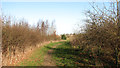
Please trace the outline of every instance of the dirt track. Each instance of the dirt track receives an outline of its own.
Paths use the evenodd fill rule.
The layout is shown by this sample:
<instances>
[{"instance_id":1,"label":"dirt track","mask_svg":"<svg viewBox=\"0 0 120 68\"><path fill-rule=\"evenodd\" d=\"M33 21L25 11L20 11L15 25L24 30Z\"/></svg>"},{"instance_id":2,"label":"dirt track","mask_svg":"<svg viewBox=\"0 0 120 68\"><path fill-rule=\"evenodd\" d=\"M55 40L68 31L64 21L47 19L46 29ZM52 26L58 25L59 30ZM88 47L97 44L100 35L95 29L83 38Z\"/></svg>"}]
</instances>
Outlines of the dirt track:
<instances>
[{"instance_id":1,"label":"dirt track","mask_svg":"<svg viewBox=\"0 0 120 68\"><path fill-rule=\"evenodd\" d=\"M56 63L53 59L52 61L52 56L53 50L51 48L50 51L49 49L47 53L44 57L44 61L42 65L45 66L56 66ZM52 48L56 48L57 45L61 45L59 44L54 45Z\"/></svg>"}]
</instances>

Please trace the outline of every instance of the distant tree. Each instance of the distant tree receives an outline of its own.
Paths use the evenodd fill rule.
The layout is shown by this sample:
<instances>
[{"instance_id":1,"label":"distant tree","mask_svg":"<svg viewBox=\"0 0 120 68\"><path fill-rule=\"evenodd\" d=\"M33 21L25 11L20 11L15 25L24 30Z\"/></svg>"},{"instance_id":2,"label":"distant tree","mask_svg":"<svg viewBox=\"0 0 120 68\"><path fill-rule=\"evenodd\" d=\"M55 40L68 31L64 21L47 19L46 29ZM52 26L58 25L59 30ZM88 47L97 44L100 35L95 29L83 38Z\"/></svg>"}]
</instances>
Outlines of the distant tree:
<instances>
[{"instance_id":1,"label":"distant tree","mask_svg":"<svg viewBox=\"0 0 120 68\"><path fill-rule=\"evenodd\" d=\"M66 35L64 33L62 36L61 34L61 39L66 40Z\"/></svg>"}]
</instances>

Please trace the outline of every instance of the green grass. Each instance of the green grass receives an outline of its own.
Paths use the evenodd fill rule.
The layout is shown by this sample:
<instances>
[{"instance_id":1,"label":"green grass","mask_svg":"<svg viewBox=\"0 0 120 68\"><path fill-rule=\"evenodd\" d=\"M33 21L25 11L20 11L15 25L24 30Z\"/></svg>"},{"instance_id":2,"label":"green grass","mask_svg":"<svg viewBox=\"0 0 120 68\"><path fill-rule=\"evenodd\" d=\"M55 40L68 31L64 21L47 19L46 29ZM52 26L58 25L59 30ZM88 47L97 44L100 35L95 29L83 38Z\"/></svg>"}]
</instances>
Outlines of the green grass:
<instances>
[{"instance_id":1,"label":"green grass","mask_svg":"<svg viewBox=\"0 0 120 68\"><path fill-rule=\"evenodd\" d=\"M89 51L85 51L79 48L73 48L68 41L64 41L62 42L51 43L47 45L37 49L32 53L32 57L31 55L28 60L24 60L24 61L20 63L20 66L42 66L43 60L44 62L44 57L50 49L54 51L51 53L50 54L52 55L52 59L55 60L57 66L61 68L62 67L66 67L68 68L69 65L69 68L78 68L80 66L96 66L95 64L95 60L96 62L94 55L93 57ZM57 45L56 48L53 48L54 45Z\"/></svg>"},{"instance_id":2,"label":"green grass","mask_svg":"<svg viewBox=\"0 0 120 68\"><path fill-rule=\"evenodd\" d=\"M94 59L93 61L92 58L91 59L88 55L87 57L88 53L86 56L83 51L77 48L73 48L67 40L67 42L65 41L66 42L61 42L61 45L59 45L55 48L52 48L52 47L48 49L53 49L54 52L52 54L53 58L56 62L57 66L61 67L64 66L68 66L76 68L76 67L83 66L87 66L90 65L88 66L92 65L90 66L94 65L94 61L93 63ZM85 55L80 55L80 53L84 54Z\"/></svg>"},{"instance_id":3,"label":"green grass","mask_svg":"<svg viewBox=\"0 0 120 68\"><path fill-rule=\"evenodd\" d=\"M77 61L75 54L79 53L74 51L76 50L72 49L72 48L70 44L68 43L70 42L61 42L61 45L59 45L55 48L49 47L46 48L53 49L54 52L52 53L53 55L53 60L55 60L57 65L60 66L77 66L76 59Z\"/></svg>"},{"instance_id":4,"label":"green grass","mask_svg":"<svg viewBox=\"0 0 120 68\"><path fill-rule=\"evenodd\" d=\"M59 66L76 66L78 65L74 62L76 62L75 55L75 51L74 51L69 43L70 42L62 42L62 44L57 46L58 47L54 48L53 59L56 60L56 64Z\"/></svg>"},{"instance_id":5,"label":"green grass","mask_svg":"<svg viewBox=\"0 0 120 68\"><path fill-rule=\"evenodd\" d=\"M36 49L29 58L19 63L20 66L42 66L42 62L44 61L44 57L46 53L47 55L47 52L49 49L45 47L51 47L59 43L62 43L60 42L54 42L56 43L51 43L42 47Z\"/></svg>"}]
</instances>

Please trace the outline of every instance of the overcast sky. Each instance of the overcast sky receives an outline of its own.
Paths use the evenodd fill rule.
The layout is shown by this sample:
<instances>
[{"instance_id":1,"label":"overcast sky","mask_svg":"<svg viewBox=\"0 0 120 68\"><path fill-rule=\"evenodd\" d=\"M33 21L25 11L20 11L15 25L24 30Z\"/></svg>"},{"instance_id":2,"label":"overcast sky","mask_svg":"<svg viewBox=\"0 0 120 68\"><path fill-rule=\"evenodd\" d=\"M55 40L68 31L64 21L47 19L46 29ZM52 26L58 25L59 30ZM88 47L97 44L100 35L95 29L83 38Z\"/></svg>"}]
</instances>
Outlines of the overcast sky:
<instances>
[{"instance_id":1,"label":"overcast sky","mask_svg":"<svg viewBox=\"0 0 120 68\"><path fill-rule=\"evenodd\" d=\"M75 32L76 24L80 23L78 24L81 26L82 26L86 23L82 20L86 19L86 17L84 13L85 10L90 10L91 8L90 4L88 3L90 2L8 2L4 0L4 2L2 2L2 12L6 15L10 16L14 16L19 19L22 18L26 19L29 23L31 25L33 25L37 23L39 19L40 20L45 20L43 21L48 20L50 22L55 21L56 26L57 34L72 33ZM101 1L100 3L96 3L99 5L103 4L102 3ZM108 6L108 3L106 3L106 6ZM18 1L20 0L16 0Z\"/></svg>"}]
</instances>

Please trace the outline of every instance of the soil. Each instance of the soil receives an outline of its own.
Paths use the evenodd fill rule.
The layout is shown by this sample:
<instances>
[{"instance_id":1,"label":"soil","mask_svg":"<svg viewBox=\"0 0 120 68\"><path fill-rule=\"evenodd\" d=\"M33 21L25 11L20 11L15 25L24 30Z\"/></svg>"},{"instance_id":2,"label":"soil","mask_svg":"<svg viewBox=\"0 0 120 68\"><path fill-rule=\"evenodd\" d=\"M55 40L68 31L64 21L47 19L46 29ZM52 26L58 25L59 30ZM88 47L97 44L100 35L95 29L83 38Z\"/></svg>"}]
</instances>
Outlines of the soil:
<instances>
[{"instance_id":1,"label":"soil","mask_svg":"<svg viewBox=\"0 0 120 68\"><path fill-rule=\"evenodd\" d=\"M51 49L47 51L49 52L44 56L44 61L42 65L45 66L56 66L56 62L52 59L52 56L53 50ZM59 44L55 45L51 48L53 48L56 48L57 45L61 45Z\"/></svg>"}]
</instances>

